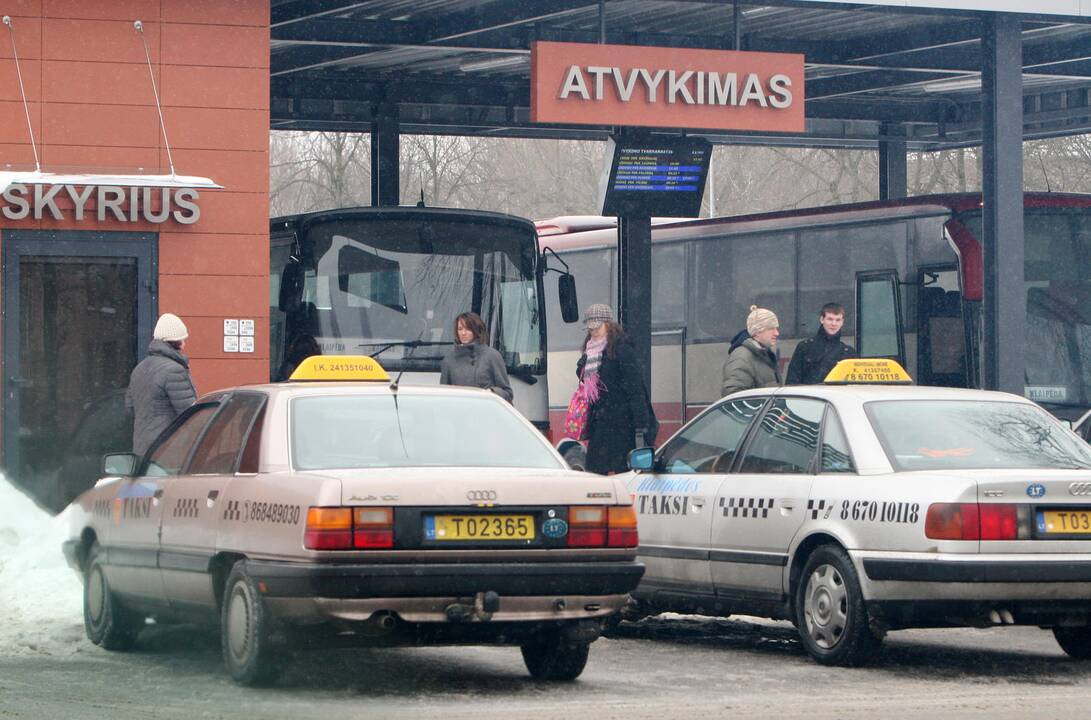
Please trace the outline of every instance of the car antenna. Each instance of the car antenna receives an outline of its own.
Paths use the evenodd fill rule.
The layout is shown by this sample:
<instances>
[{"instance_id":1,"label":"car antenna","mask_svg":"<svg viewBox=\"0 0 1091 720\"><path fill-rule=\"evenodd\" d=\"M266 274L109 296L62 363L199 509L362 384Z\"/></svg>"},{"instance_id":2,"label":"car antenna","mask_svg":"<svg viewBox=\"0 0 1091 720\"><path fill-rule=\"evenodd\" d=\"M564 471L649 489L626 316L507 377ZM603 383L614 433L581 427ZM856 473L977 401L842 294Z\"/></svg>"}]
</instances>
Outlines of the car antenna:
<instances>
[{"instance_id":1,"label":"car antenna","mask_svg":"<svg viewBox=\"0 0 1091 720\"><path fill-rule=\"evenodd\" d=\"M419 347L425 331L423 328L416 340L411 343L406 343L410 350L403 359L403 364L401 369L396 377L390 386L390 390L395 393L397 392L400 380L406 369L407 362L411 359L414 352Z\"/></svg>"},{"instance_id":2,"label":"car antenna","mask_svg":"<svg viewBox=\"0 0 1091 720\"><path fill-rule=\"evenodd\" d=\"M423 184L424 180L422 174L421 178L420 189L420 198L415 207L422 208L426 208L425 199Z\"/></svg>"}]
</instances>

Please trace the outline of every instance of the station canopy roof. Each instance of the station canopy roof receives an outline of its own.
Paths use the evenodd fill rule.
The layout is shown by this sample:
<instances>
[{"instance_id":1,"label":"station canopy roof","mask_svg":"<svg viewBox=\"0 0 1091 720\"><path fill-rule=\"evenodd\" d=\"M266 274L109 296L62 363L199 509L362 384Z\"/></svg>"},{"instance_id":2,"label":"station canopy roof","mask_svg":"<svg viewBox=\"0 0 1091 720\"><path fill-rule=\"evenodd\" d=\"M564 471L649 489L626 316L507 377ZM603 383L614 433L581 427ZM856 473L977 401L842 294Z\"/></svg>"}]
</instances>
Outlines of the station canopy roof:
<instances>
[{"instance_id":1,"label":"station canopy roof","mask_svg":"<svg viewBox=\"0 0 1091 720\"><path fill-rule=\"evenodd\" d=\"M722 0L610 0L602 6L595 0L271 0L271 128L367 132L383 105L397 107L402 133L602 139L612 128L537 125L530 122L530 44L535 40L598 43L604 26L606 43L688 48L732 49L737 28L743 50L804 53L806 64L806 132L790 136L749 132L693 131L715 142L873 148L878 138L904 133L910 149L941 149L981 143L981 38L987 12L966 8L1061 7L1061 12L1022 13L1025 135L1028 139L1091 132L1091 6L1084 0L1032 0L921 2L934 8L905 7L913 2L884 0L878 5L789 0L733 4Z\"/></svg>"}]
</instances>

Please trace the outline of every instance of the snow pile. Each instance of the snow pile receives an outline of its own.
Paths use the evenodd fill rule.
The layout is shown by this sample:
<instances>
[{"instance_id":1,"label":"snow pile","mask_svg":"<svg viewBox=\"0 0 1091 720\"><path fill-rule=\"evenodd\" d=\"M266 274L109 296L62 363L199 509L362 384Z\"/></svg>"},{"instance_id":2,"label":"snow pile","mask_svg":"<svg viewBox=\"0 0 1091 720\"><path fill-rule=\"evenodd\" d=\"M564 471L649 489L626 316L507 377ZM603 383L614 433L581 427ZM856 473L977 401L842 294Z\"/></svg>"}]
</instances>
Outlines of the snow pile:
<instances>
[{"instance_id":1,"label":"snow pile","mask_svg":"<svg viewBox=\"0 0 1091 720\"><path fill-rule=\"evenodd\" d=\"M56 517L37 507L32 501L0 475L0 654L37 654L64 655L76 652L89 644L83 630L81 581L65 561L61 547L68 530L67 511Z\"/></svg>"}]
</instances>

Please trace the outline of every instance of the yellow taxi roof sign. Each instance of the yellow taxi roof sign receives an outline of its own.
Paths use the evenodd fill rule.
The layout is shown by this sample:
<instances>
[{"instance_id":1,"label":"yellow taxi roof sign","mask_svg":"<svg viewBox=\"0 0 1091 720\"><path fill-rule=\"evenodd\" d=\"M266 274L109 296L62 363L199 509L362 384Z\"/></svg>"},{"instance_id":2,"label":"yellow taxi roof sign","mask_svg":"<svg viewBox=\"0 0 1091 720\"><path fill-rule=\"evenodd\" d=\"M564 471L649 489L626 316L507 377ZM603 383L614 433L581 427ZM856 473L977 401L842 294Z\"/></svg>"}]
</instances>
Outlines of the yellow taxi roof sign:
<instances>
[{"instance_id":1,"label":"yellow taxi roof sign","mask_svg":"<svg viewBox=\"0 0 1091 720\"><path fill-rule=\"evenodd\" d=\"M390 377L377 361L368 356L360 355L331 356L315 355L301 361L288 379L292 381L387 381Z\"/></svg>"},{"instance_id":2,"label":"yellow taxi roof sign","mask_svg":"<svg viewBox=\"0 0 1091 720\"><path fill-rule=\"evenodd\" d=\"M829 372L824 381L827 384L912 384L912 379L900 364L893 360L881 358L867 358L863 359L846 359L839 361L835 367Z\"/></svg>"}]
</instances>

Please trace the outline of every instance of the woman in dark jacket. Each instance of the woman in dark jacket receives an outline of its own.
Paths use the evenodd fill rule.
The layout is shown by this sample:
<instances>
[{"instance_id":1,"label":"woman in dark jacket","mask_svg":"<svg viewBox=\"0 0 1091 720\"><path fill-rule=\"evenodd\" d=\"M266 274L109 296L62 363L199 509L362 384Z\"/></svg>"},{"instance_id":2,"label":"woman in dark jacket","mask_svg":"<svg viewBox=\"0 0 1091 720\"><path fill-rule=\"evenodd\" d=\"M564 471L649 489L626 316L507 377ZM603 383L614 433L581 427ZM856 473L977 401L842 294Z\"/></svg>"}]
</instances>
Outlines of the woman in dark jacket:
<instances>
[{"instance_id":1,"label":"woman in dark jacket","mask_svg":"<svg viewBox=\"0 0 1091 720\"><path fill-rule=\"evenodd\" d=\"M196 392L189 372L188 359L182 352L189 333L182 320L172 313L165 313L158 320L153 332L153 339L148 348L147 355L132 371L125 401L126 407L134 416L133 452L142 456L167 426L196 400Z\"/></svg>"},{"instance_id":2,"label":"woman in dark jacket","mask_svg":"<svg viewBox=\"0 0 1091 720\"><path fill-rule=\"evenodd\" d=\"M642 371L631 342L607 305L593 304L585 310L584 321L587 332L583 347L583 354L577 364L577 374L586 391L590 405L586 430L587 446L586 469L594 473L609 474L626 471L629 451L645 444L645 433L649 425L648 402Z\"/></svg>"},{"instance_id":3,"label":"woman in dark jacket","mask_svg":"<svg viewBox=\"0 0 1091 720\"><path fill-rule=\"evenodd\" d=\"M476 313L468 312L458 315L455 322L455 345L445 356L441 365L441 384L470 386L490 390L511 403L513 395L504 361L499 352L490 346L488 332L481 318Z\"/></svg>"}]
</instances>

